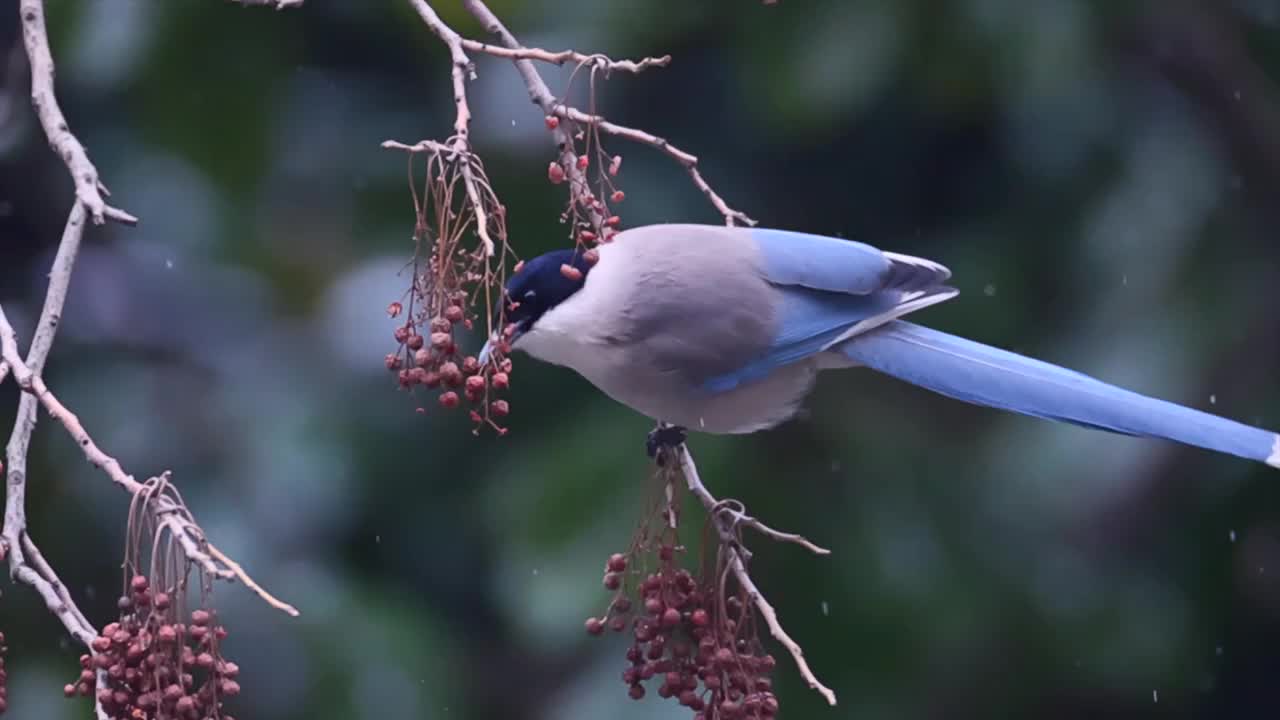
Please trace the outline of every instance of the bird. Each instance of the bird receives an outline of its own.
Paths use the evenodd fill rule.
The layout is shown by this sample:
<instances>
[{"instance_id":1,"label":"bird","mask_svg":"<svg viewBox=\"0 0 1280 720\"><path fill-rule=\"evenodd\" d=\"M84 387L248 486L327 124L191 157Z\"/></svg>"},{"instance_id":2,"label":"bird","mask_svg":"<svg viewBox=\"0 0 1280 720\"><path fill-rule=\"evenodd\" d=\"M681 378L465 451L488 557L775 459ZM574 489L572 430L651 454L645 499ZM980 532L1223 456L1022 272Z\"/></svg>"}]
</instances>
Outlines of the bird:
<instances>
[{"instance_id":1,"label":"bird","mask_svg":"<svg viewBox=\"0 0 1280 720\"><path fill-rule=\"evenodd\" d=\"M1280 467L1280 434L1134 392L1079 372L903 320L904 316L956 297L948 267L930 260L881 250L865 243L789 230L673 223L642 226L620 232L596 247L596 258L580 248L555 250L530 259L507 278L496 330L478 354L484 364L501 343L543 361L573 369L609 397L658 422L648 439L648 453L684 442L688 430L716 434L747 434L774 427L795 416L823 370L863 367L967 403L1129 436L1164 439Z\"/></svg>"}]
</instances>

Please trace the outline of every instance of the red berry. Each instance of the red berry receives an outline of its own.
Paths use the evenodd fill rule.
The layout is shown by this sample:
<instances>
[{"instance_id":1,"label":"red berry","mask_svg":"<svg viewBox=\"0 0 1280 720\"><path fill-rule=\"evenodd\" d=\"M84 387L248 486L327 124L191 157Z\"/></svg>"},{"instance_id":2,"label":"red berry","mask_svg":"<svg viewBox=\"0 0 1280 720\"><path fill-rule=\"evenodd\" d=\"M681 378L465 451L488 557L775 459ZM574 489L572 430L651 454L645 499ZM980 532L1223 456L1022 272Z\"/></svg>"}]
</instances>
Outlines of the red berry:
<instances>
[{"instance_id":1,"label":"red berry","mask_svg":"<svg viewBox=\"0 0 1280 720\"><path fill-rule=\"evenodd\" d=\"M645 694L645 689L642 685L634 684L629 689L628 694L632 699L639 700L643 698Z\"/></svg>"},{"instance_id":2,"label":"red berry","mask_svg":"<svg viewBox=\"0 0 1280 720\"><path fill-rule=\"evenodd\" d=\"M552 161L548 167L548 179L553 184L561 184L565 178L565 173L563 168L556 162Z\"/></svg>"},{"instance_id":3,"label":"red berry","mask_svg":"<svg viewBox=\"0 0 1280 720\"><path fill-rule=\"evenodd\" d=\"M589 160L587 156L583 155L578 157L577 162L577 166L579 170L586 170L589 165Z\"/></svg>"},{"instance_id":4,"label":"red berry","mask_svg":"<svg viewBox=\"0 0 1280 720\"><path fill-rule=\"evenodd\" d=\"M604 629L604 623L598 618L592 617L585 620L585 628L588 634L593 635L601 635Z\"/></svg>"},{"instance_id":5,"label":"red berry","mask_svg":"<svg viewBox=\"0 0 1280 720\"><path fill-rule=\"evenodd\" d=\"M663 626L672 627L679 624L681 619L681 615L680 611L673 607L671 607L666 609L662 617Z\"/></svg>"},{"instance_id":6,"label":"red berry","mask_svg":"<svg viewBox=\"0 0 1280 720\"><path fill-rule=\"evenodd\" d=\"M701 627L706 627L710 621L709 615L706 610L700 608L693 611L690 618L692 623L696 626Z\"/></svg>"},{"instance_id":7,"label":"red berry","mask_svg":"<svg viewBox=\"0 0 1280 720\"><path fill-rule=\"evenodd\" d=\"M605 575L603 581L604 587L610 590L616 590L620 588L621 584L621 575L611 572L606 574Z\"/></svg>"},{"instance_id":8,"label":"red berry","mask_svg":"<svg viewBox=\"0 0 1280 720\"><path fill-rule=\"evenodd\" d=\"M407 326L398 326L394 332L394 338L398 343L402 343L406 342L410 335L411 329Z\"/></svg>"},{"instance_id":9,"label":"red berry","mask_svg":"<svg viewBox=\"0 0 1280 720\"><path fill-rule=\"evenodd\" d=\"M452 409L457 407L460 403L460 399L456 392L450 391L442 393L439 397L439 401L440 405L447 409Z\"/></svg>"},{"instance_id":10,"label":"red berry","mask_svg":"<svg viewBox=\"0 0 1280 720\"><path fill-rule=\"evenodd\" d=\"M612 176L616 176L621 168L622 158L619 154L612 158L608 172Z\"/></svg>"},{"instance_id":11,"label":"red berry","mask_svg":"<svg viewBox=\"0 0 1280 720\"><path fill-rule=\"evenodd\" d=\"M131 586L134 592L139 593L146 591L149 586L149 581L145 576L137 575L131 579Z\"/></svg>"},{"instance_id":12,"label":"red berry","mask_svg":"<svg viewBox=\"0 0 1280 720\"><path fill-rule=\"evenodd\" d=\"M441 365L439 369L439 373L442 380L445 384L451 387L459 387L463 382L463 374L455 362L446 362Z\"/></svg>"},{"instance_id":13,"label":"red berry","mask_svg":"<svg viewBox=\"0 0 1280 720\"><path fill-rule=\"evenodd\" d=\"M445 309L444 314L445 319L453 323L461 322L464 318L464 310L460 307L451 305Z\"/></svg>"},{"instance_id":14,"label":"red berry","mask_svg":"<svg viewBox=\"0 0 1280 720\"><path fill-rule=\"evenodd\" d=\"M422 336L415 333L408 338L406 344L412 350L417 350L422 348L424 344L424 340Z\"/></svg>"},{"instance_id":15,"label":"red berry","mask_svg":"<svg viewBox=\"0 0 1280 720\"><path fill-rule=\"evenodd\" d=\"M609 558L607 562L607 567L609 571L617 573L625 571L627 564L627 560L625 556L620 553L614 553Z\"/></svg>"},{"instance_id":16,"label":"red berry","mask_svg":"<svg viewBox=\"0 0 1280 720\"><path fill-rule=\"evenodd\" d=\"M625 194L622 190L617 190L612 193L611 197L611 201L615 203L621 203L625 198Z\"/></svg>"},{"instance_id":17,"label":"red berry","mask_svg":"<svg viewBox=\"0 0 1280 720\"><path fill-rule=\"evenodd\" d=\"M491 383L494 389L499 390L506 390L509 386L509 374L502 372L497 372L491 378Z\"/></svg>"},{"instance_id":18,"label":"red berry","mask_svg":"<svg viewBox=\"0 0 1280 720\"><path fill-rule=\"evenodd\" d=\"M466 379L466 389L469 393L472 392L479 393L483 391L486 385L485 380L482 376L476 375L472 375Z\"/></svg>"},{"instance_id":19,"label":"red berry","mask_svg":"<svg viewBox=\"0 0 1280 720\"><path fill-rule=\"evenodd\" d=\"M387 310L389 317L394 318L398 316L402 312L403 308L402 304L399 302L393 302L388 305Z\"/></svg>"},{"instance_id":20,"label":"red berry","mask_svg":"<svg viewBox=\"0 0 1280 720\"><path fill-rule=\"evenodd\" d=\"M546 127L550 130L554 130L558 127L559 123L559 118L553 115L549 115L545 117L545 121Z\"/></svg>"},{"instance_id":21,"label":"red berry","mask_svg":"<svg viewBox=\"0 0 1280 720\"><path fill-rule=\"evenodd\" d=\"M450 333L446 332L433 332L431 335L431 343L433 347L439 350L446 349L452 342L452 337ZM414 337L419 338L418 347L423 346L419 336ZM410 344L412 348L412 338Z\"/></svg>"},{"instance_id":22,"label":"red berry","mask_svg":"<svg viewBox=\"0 0 1280 720\"><path fill-rule=\"evenodd\" d=\"M578 237L581 242L586 243L594 242L597 238L596 232L588 230L581 230Z\"/></svg>"},{"instance_id":23,"label":"red berry","mask_svg":"<svg viewBox=\"0 0 1280 720\"><path fill-rule=\"evenodd\" d=\"M604 222L607 226L614 228L618 227L621 221L619 216L614 215L605 219Z\"/></svg>"},{"instance_id":24,"label":"red berry","mask_svg":"<svg viewBox=\"0 0 1280 720\"><path fill-rule=\"evenodd\" d=\"M498 417L504 417L509 414L509 403L505 400L495 400L490 405L490 411L493 416Z\"/></svg>"},{"instance_id":25,"label":"red berry","mask_svg":"<svg viewBox=\"0 0 1280 720\"><path fill-rule=\"evenodd\" d=\"M583 254L583 260L590 265L595 265L599 259L599 252L595 249L588 249Z\"/></svg>"},{"instance_id":26,"label":"red berry","mask_svg":"<svg viewBox=\"0 0 1280 720\"><path fill-rule=\"evenodd\" d=\"M560 267L560 272L564 277L573 281L578 281L582 279L582 272L575 267L567 264L562 264Z\"/></svg>"}]
</instances>

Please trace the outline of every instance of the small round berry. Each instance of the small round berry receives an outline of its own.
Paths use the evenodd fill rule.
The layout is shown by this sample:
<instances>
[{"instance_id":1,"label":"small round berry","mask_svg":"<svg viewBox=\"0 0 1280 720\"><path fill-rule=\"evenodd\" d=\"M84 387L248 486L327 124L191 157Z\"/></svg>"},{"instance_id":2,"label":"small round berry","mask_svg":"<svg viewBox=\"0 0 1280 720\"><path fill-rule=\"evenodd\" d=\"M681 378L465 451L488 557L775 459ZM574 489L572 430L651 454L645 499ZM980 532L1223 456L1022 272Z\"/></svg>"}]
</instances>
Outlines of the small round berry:
<instances>
[{"instance_id":1,"label":"small round berry","mask_svg":"<svg viewBox=\"0 0 1280 720\"><path fill-rule=\"evenodd\" d=\"M503 372L494 373L490 381L495 390L506 390L509 386L510 382L508 373Z\"/></svg>"},{"instance_id":2,"label":"small round berry","mask_svg":"<svg viewBox=\"0 0 1280 720\"><path fill-rule=\"evenodd\" d=\"M583 230L579 232L578 239L584 243L589 243L593 242L598 238L595 232L588 230Z\"/></svg>"},{"instance_id":3,"label":"small round berry","mask_svg":"<svg viewBox=\"0 0 1280 720\"><path fill-rule=\"evenodd\" d=\"M467 391L469 392L482 393L486 385L485 380L481 375L472 375L466 379L465 386Z\"/></svg>"},{"instance_id":4,"label":"small round berry","mask_svg":"<svg viewBox=\"0 0 1280 720\"><path fill-rule=\"evenodd\" d=\"M423 347L425 342L422 336L415 333L408 338L406 344L412 350L417 350ZM435 336L433 334L433 341Z\"/></svg>"},{"instance_id":5,"label":"small round berry","mask_svg":"<svg viewBox=\"0 0 1280 720\"><path fill-rule=\"evenodd\" d=\"M557 162L553 161L549 164L547 172L549 181L553 184L561 184L565 179L565 171Z\"/></svg>"},{"instance_id":6,"label":"small round berry","mask_svg":"<svg viewBox=\"0 0 1280 720\"><path fill-rule=\"evenodd\" d=\"M577 168L580 170L586 170L589 166L589 159L586 155L578 156L577 163Z\"/></svg>"},{"instance_id":7,"label":"small round berry","mask_svg":"<svg viewBox=\"0 0 1280 720\"><path fill-rule=\"evenodd\" d=\"M510 409L508 401L499 399L494 401L490 404L490 412L495 417L504 417L509 414Z\"/></svg>"},{"instance_id":8,"label":"small round berry","mask_svg":"<svg viewBox=\"0 0 1280 720\"><path fill-rule=\"evenodd\" d=\"M593 635L599 635L603 633L604 627L604 623L598 618L592 617L585 620L585 628L588 634Z\"/></svg>"},{"instance_id":9,"label":"small round berry","mask_svg":"<svg viewBox=\"0 0 1280 720\"><path fill-rule=\"evenodd\" d=\"M632 699L639 700L645 696L645 687L639 684L633 684L629 689L628 694Z\"/></svg>"},{"instance_id":10,"label":"small round berry","mask_svg":"<svg viewBox=\"0 0 1280 720\"><path fill-rule=\"evenodd\" d=\"M603 583L606 589L613 590L618 590L621 586L621 576L617 573L611 572L604 575Z\"/></svg>"},{"instance_id":11,"label":"small round berry","mask_svg":"<svg viewBox=\"0 0 1280 720\"><path fill-rule=\"evenodd\" d=\"M620 169L622 162L622 157L619 155L615 155L611 160L608 172L612 176L616 176Z\"/></svg>"},{"instance_id":12,"label":"small round berry","mask_svg":"<svg viewBox=\"0 0 1280 720\"><path fill-rule=\"evenodd\" d=\"M198 626L207 626L211 620L211 615L208 611L201 609L197 609L191 613L191 620L193 625Z\"/></svg>"},{"instance_id":13,"label":"small round berry","mask_svg":"<svg viewBox=\"0 0 1280 720\"><path fill-rule=\"evenodd\" d=\"M74 685L70 684L65 684L63 690L64 696L69 698L74 697L76 693L76 689Z\"/></svg>"},{"instance_id":14,"label":"small round berry","mask_svg":"<svg viewBox=\"0 0 1280 720\"><path fill-rule=\"evenodd\" d=\"M709 625L710 621L710 617L706 610L699 608L691 612L690 619L693 624L698 627L705 627Z\"/></svg>"},{"instance_id":15,"label":"small round berry","mask_svg":"<svg viewBox=\"0 0 1280 720\"><path fill-rule=\"evenodd\" d=\"M146 591L149 587L149 581L144 575L135 575L132 579L130 584L132 589L135 593L140 593Z\"/></svg>"},{"instance_id":16,"label":"small round berry","mask_svg":"<svg viewBox=\"0 0 1280 720\"><path fill-rule=\"evenodd\" d=\"M570 280L574 281L578 281L582 279L582 272L577 268L568 264L562 264L560 267L560 271L561 275Z\"/></svg>"},{"instance_id":17,"label":"small round berry","mask_svg":"<svg viewBox=\"0 0 1280 720\"><path fill-rule=\"evenodd\" d=\"M645 601L645 611L651 615L659 615L663 610L664 606L661 599L655 596L650 596Z\"/></svg>"},{"instance_id":18,"label":"small round berry","mask_svg":"<svg viewBox=\"0 0 1280 720\"><path fill-rule=\"evenodd\" d=\"M460 403L460 399L456 392L450 391L446 391L439 396L439 402L441 406L447 409L452 409L457 407Z\"/></svg>"},{"instance_id":19,"label":"small round berry","mask_svg":"<svg viewBox=\"0 0 1280 720\"><path fill-rule=\"evenodd\" d=\"M611 228L615 228L619 226L621 221L620 216L614 215L605 219L604 223Z\"/></svg>"},{"instance_id":20,"label":"small round berry","mask_svg":"<svg viewBox=\"0 0 1280 720\"><path fill-rule=\"evenodd\" d=\"M394 337L397 342L402 343L406 342L410 335L411 329L407 326L398 326L394 332Z\"/></svg>"},{"instance_id":21,"label":"small round berry","mask_svg":"<svg viewBox=\"0 0 1280 720\"><path fill-rule=\"evenodd\" d=\"M442 350L448 347L452 342L452 337L450 333L446 332L433 332L431 335L431 345L438 350ZM422 345L419 342L419 347Z\"/></svg>"},{"instance_id":22,"label":"small round berry","mask_svg":"<svg viewBox=\"0 0 1280 720\"><path fill-rule=\"evenodd\" d=\"M589 265L595 265L599 260L599 252L595 249L588 249L583 254L583 260Z\"/></svg>"},{"instance_id":23,"label":"small round berry","mask_svg":"<svg viewBox=\"0 0 1280 720\"><path fill-rule=\"evenodd\" d=\"M607 562L607 567L609 571L617 573L625 571L627 566L627 559L622 553L614 553L609 558Z\"/></svg>"},{"instance_id":24,"label":"small round berry","mask_svg":"<svg viewBox=\"0 0 1280 720\"><path fill-rule=\"evenodd\" d=\"M610 623L610 628L615 632L621 632L625 630L626 626L626 620L622 617L615 617Z\"/></svg>"},{"instance_id":25,"label":"small round berry","mask_svg":"<svg viewBox=\"0 0 1280 720\"><path fill-rule=\"evenodd\" d=\"M625 198L625 194L622 190L617 190L612 193L611 197L611 201L615 203L621 203Z\"/></svg>"},{"instance_id":26,"label":"small round berry","mask_svg":"<svg viewBox=\"0 0 1280 720\"><path fill-rule=\"evenodd\" d=\"M733 652L729 648L721 647L714 653L714 661L721 666L728 666L733 662L734 656Z\"/></svg>"},{"instance_id":27,"label":"small round berry","mask_svg":"<svg viewBox=\"0 0 1280 720\"><path fill-rule=\"evenodd\" d=\"M549 115L544 118L546 126L549 130L555 130L559 125L559 118L553 115Z\"/></svg>"},{"instance_id":28,"label":"small round berry","mask_svg":"<svg viewBox=\"0 0 1280 720\"><path fill-rule=\"evenodd\" d=\"M396 317L403 311L403 305L399 302L391 302L387 308L387 314L392 318Z\"/></svg>"},{"instance_id":29,"label":"small round berry","mask_svg":"<svg viewBox=\"0 0 1280 720\"><path fill-rule=\"evenodd\" d=\"M679 624L681 620L681 615L680 611L673 607L669 607L664 611L662 618L662 624L667 627L673 627Z\"/></svg>"}]
</instances>

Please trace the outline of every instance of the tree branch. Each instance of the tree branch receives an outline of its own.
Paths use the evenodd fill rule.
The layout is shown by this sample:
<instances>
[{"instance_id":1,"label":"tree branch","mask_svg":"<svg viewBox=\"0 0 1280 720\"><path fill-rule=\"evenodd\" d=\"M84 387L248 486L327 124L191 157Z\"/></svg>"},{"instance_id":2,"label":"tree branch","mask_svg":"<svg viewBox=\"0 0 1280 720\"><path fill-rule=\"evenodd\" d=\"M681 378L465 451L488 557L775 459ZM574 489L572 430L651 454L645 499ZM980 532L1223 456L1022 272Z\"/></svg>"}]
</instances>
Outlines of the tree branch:
<instances>
[{"instance_id":1,"label":"tree branch","mask_svg":"<svg viewBox=\"0 0 1280 720\"><path fill-rule=\"evenodd\" d=\"M107 205L102 197L110 194L99 178L97 169L89 159L85 148L71 131L57 101L54 85L55 69L49 46L42 0L20 0L19 6L22 23L24 42L30 63L32 82L32 104L51 147L63 160L72 176L78 201L87 207L96 224L104 224L106 217L128 225L137 224L137 218L123 210Z\"/></svg>"},{"instance_id":2,"label":"tree branch","mask_svg":"<svg viewBox=\"0 0 1280 720\"><path fill-rule=\"evenodd\" d=\"M802 677L810 687L820 693L831 706L837 705L835 693L817 679L805 660L802 648L786 632L779 621L775 610L752 580L746 566L742 548L731 525L727 526L721 519L724 503L717 501L702 483L692 456L686 445L682 444L674 450L689 489L701 502L720 532L722 548L728 555L728 562L737 581L746 592L765 620L772 636L787 649L793 658ZM820 554L829 553L799 536L786 534L784 539L800 542ZM757 529L764 527L756 522ZM777 532L769 530L770 534Z\"/></svg>"}]
</instances>

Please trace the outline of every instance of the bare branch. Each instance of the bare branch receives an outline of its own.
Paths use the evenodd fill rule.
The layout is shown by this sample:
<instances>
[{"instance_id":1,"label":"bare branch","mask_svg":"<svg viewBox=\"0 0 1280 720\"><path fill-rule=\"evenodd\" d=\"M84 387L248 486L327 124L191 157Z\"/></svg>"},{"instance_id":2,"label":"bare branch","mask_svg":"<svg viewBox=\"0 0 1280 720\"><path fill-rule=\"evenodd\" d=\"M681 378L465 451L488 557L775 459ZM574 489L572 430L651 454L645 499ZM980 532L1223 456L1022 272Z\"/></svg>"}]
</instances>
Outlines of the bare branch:
<instances>
[{"instance_id":1,"label":"bare branch","mask_svg":"<svg viewBox=\"0 0 1280 720\"><path fill-rule=\"evenodd\" d=\"M698 167L699 159L695 156L672 145L666 139L635 128L623 126L607 121L604 117L585 113L571 106L557 105L554 110L556 115L583 124L596 126L605 133L652 147L666 154L687 170L693 183L709 200L725 219L727 225L733 226L735 221L754 226L756 221L740 211L730 208L720 195L716 193L702 176Z\"/></svg>"},{"instance_id":2,"label":"bare branch","mask_svg":"<svg viewBox=\"0 0 1280 720\"><path fill-rule=\"evenodd\" d=\"M831 706L836 705L836 697L833 691L818 680L808 665L801 647L786 632L779 621L775 610L755 584L747 571L740 544L734 540L722 543L722 549L728 554L729 564L737 581L746 592L764 618L772 636L788 650L796 663L799 672L810 688L820 693ZM692 456L684 444L674 449L689 489L702 503L711 517L717 519L722 509L722 503L716 500L702 483ZM723 538L726 532L732 535L732 529L719 528Z\"/></svg>"},{"instance_id":3,"label":"bare branch","mask_svg":"<svg viewBox=\"0 0 1280 720\"><path fill-rule=\"evenodd\" d=\"M444 41L450 52L452 64L451 72L456 110L454 129L455 133L450 145L460 161L472 152L469 137L469 125L471 114L467 100L466 85L468 78L475 79L474 67L463 48L463 40L459 34L443 22L425 0L409 0L430 30ZM489 222L475 178L469 162L461 162L461 168L465 187L476 218L476 230L484 246L486 257L492 257L497 249L489 233Z\"/></svg>"},{"instance_id":4,"label":"bare branch","mask_svg":"<svg viewBox=\"0 0 1280 720\"><path fill-rule=\"evenodd\" d=\"M469 51L512 60L526 59L549 63L559 66L569 62L582 66L592 65L609 73L615 71L627 72L637 74L651 67L665 67L670 64L672 58L669 54L658 57L645 57L639 61L623 60L614 60L602 54L586 54L571 50L553 52L542 49L521 47L511 48L489 44L464 38L462 42L463 47Z\"/></svg>"},{"instance_id":5,"label":"bare branch","mask_svg":"<svg viewBox=\"0 0 1280 720\"><path fill-rule=\"evenodd\" d=\"M98 171L88 157L85 148L71 131L57 101L54 85L55 69L49 46L42 0L20 0L19 6L22 22L24 42L30 63L32 80L32 104L51 147L66 164L75 185L77 200L88 208L95 224L104 224L106 217L128 225L137 224L137 218L122 210L106 204L102 196L110 194L99 178Z\"/></svg>"},{"instance_id":6,"label":"bare branch","mask_svg":"<svg viewBox=\"0 0 1280 720\"><path fill-rule=\"evenodd\" d=\"M17 534L25 532L25 512L23 508L27 446L35 420L34 402L38 401L52 417L60 423L81 448L87 460L106 474L113 482L132 495L142 492L149 486L125 472L117 460L100 449L75 415L51 392L40 376L34 373L19 356L15 331L0 307L0 354L11 367L15 382L25 391L20 401L18 420L8 451L9 475L6 511L5 538L12 554ZM213 576L226 580L240 579L266 602L292 615L299 614L295 608L276 599L251 580L239 565L232 566L212 557L204 533L182 504L169 495L161 494L152 498L156 513L183 547L188 556ZM25 582L31 583L28 576L18 576ZM56 613L70 611L50 607ZM10 565L15 568L15 561L11 554ZM37 587L43 596L47 590ZM161 476L167 480L167 472Z\"/></svg>"},{"instance_id":7,"label":"bare branch","mask_svg":"<svg viewBox=\"0 0 1280 720\"><path fill-rule=\"evenodd\" d=\"M594 205L594 194L590 188L585 172L578 167L572 135L566 127L560 126L552 130L552 137L560 152L559 162L570 182L571 192L576 195L572 198L586 210L591 225L599 236L603 236L604 216ZM558 101L540 75L532 60L523 58L513 60L527 87L531 100L542 108L545 115L553 115ZM512 51L527 51L482 0L463 0L464 6L481 24L486 31L498 38L502 45Z\"/></svg>"}]
</instances>

